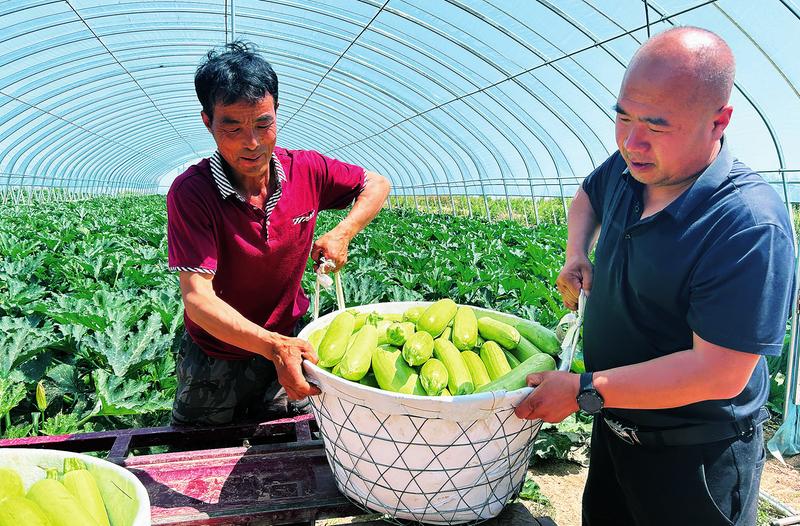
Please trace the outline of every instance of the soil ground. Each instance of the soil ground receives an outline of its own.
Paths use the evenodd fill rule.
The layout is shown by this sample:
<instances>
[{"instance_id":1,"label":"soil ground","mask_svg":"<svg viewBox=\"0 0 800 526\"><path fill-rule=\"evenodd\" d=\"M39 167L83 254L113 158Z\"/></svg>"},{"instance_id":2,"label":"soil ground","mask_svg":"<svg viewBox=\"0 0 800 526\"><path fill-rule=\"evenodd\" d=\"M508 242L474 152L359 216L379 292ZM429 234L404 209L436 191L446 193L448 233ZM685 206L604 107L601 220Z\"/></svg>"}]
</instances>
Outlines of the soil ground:
<instances>
[{"instance_id":1,"label":"soil ground","mask_svg":"<svg viewBox=\"0 0 800 526\"><path fill-rule=\"evenodd\" d=\"M558 526L580 526L580 501L588 469L572 462L562 461L548 461L540 464L529 472L530 477L538 483L542 495L550 501L549 506L529 501L523 501L524 505L529 509L534 516L550 516ZM800 455L785 459L787 464L781 464L776 458L769 458L765 466L761 483L761 489L785 505L800 513ZM778 514L768 518L772 519L779 518Z\"/></svg>"},{"instance_id":2,"label":"soil ground","mask_svg":"<svg viewBox=\"0 0 800 526\"><path fill-rule=\"evenodd\" d=\"M558 526L580 526L580 501L588 470L589 469L573 462L561 461L546 461L538 464L529 471L529 475L540 487L541 493L551 503L545 506L540 503L528 501L523 502L533 516L550 516ZM769 455L762 476L760 489L800 515L800 455L785 458L785 464ZM767 440L775 431L775 426L764 430ZM769 519L781 518L772 510L766 510Z\"/></svg>"}]
</instances>

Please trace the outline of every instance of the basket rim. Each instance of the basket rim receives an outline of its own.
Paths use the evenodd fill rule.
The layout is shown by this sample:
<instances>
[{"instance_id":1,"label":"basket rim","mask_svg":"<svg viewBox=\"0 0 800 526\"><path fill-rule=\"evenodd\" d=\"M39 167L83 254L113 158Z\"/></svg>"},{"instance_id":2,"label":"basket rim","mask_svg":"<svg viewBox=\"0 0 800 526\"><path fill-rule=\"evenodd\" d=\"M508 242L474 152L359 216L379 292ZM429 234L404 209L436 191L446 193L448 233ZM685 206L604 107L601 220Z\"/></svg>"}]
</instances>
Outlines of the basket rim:
<instances>
[{"instance_id":1,"label":"basket rim","mask_svg":"<svg viewBox=\"0 0 800 526\"><path fill-rule=\"evenodd\" d=\"M493 405L507 399L522 400L533 391L533 387L523 387L514 391L501 390L464 395L435 397L419 395L390 392L363 385L337 376L325 370L306 359L302 363L309 381L319 386L317 378L322 377L324 381L336 385L342 385L345 389L354 391L379 399L390 400L399 403L407 402L411 404L417 404L423 401L429 402L433 401L446 407L448 404L459 405L466 403L477 403L493 401ZM385 313L400 313L411 307L433 305L434 301L406 301L402 302L383 302L349 307L343 310L350 311L369 312L388 309ZM337 309L311 322L302 329L297 337L307 341L312 332L330 323L334 317L344 311ZM457 304L461 306L468 306L479 311L501 315L521 322L526 320L518 316L477 306L466 304ZM566 371L569 365L561 363L556 370ZM553 358L560 359L560 355Z\"/></svg>"}]
</instances>

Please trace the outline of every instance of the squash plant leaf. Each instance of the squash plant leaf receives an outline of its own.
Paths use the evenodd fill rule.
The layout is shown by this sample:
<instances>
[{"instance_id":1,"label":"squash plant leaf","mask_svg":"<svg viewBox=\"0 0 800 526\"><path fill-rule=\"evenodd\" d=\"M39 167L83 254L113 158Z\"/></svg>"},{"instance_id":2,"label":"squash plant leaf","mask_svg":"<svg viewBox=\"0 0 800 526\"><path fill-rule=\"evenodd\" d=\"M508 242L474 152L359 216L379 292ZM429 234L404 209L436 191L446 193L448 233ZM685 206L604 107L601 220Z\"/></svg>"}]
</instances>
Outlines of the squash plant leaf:
<instances>
[{"instance_id":1,"label":"squash plant leaf","mask_svg":"<svg viewBox=\"0 0 800 526\"><path fill-rule=\"evenodd\" d=\"M78 369L70 364L63 363L50 368L46 373L46 377L51 380L55 389L57 394L62 395L66 394L73 395L81 390L78 377Z\"/></svg>"},{"instance_id":2,"label":"squash plant leaf","mask_svg":"<svg viewBox=\"0 0 800 526\"><path fill-rule=\"evenodd\" d=\"M32 384L37 382L44 377L46 370L50 366L53 356L49 353L41 353L22 363L9 374L10 379L27 384Z\"/></svg>"},{"instance_id":3,"label":"squash plant leaf","mask_svg":"<svg viewBox=\"0 0 800 526\"><path fill-rule=\"evenodd\" d=\"M33 326L24 318L1 317L0 322L0 347L3 351L0 355L0 376L7 376L13 369L42 352L52 343L54 339L51 331Z\"/></svg>"},{"instance_id":4,"label":"squash plant leaf","mask_svg":"<svg viewBox=\"0 0 800 526\"><path fill-rule=\"evenodd\" d=\"M143 414L155 411L164 411L172 408L172 400L165 397L146 382L132 378L123 378L113 375L102 369L98 369L93 372L96 397L100 403L100 409L97 415L102 416L128 415Z\"/></svg>"},{"instance_id":5,"label":"squash plant leaf","mask_svg":"<svg viewBox=\"0 0 800 526\"><path fill-rule=\"evenodd\" d=\"M156 314L151 314L147 319L139 322L136 326L136 332L130 330L125 319L116 319L102 332L98 332L84 339L84 344L92 348L94 352L105 357L107 362L116 376L123 377L133 368L143 365L165 352L169 351L172 341L171 336L162 334L161 329L162 325L160 317Z\"/></svg>"},{"instance_id":6,"label":"squash plant leaf","mask_svg":"<svg viewBox=\"0 0 800 526\"><path fill-rule=\"evenodd\" d=\"M95 314L96 310L88 300L71 296L64 294L55 294L47 301L39 303L34 309L35 312L45 314L58 323L66 325L73 324L79 324L93 330L104 330L108 324L108 320L101 315Z\"/></svg>"},{"instance_id":7,"label":"squash plant leaf","mask_svg":"<svg viewBox=\"0 0 800 526\"><path fill-rule=\"evenodd\" d=\"M8 314L18 314L25 315L30 314L38 303L46 294L47 290L40 285L0 274L0 306L0 310Z\"/></svg>"},{"instance_id":8,"label":"squash plant leaf","mask_svg":"<svg viewBox=\"0 0 800 526\"><path fill-rule=\"evenodd\" d=\"M0 376L0 419L8 413L24 399L26 394L25 386L21 383L14 382L6 377Z\"/></svg>"}]
</instances>

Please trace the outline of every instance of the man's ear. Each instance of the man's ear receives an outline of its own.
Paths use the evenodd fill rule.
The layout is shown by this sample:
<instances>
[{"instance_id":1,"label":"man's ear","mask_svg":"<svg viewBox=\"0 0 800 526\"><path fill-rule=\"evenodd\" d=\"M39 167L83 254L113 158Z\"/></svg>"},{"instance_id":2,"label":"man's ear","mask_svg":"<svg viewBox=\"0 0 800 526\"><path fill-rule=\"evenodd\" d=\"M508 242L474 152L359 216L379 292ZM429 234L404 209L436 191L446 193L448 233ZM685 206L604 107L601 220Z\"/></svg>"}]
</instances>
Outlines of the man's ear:
<instances>
[{"instance_id":1,"label":"man's ear","mask_svg":"<svg viewBox=\"0 0 800 526\"><path fill-rule=\"evenodd\" d=\"M733 108L731 105L724 105L716 114L713 123L712 136L714 140L718 140L721 138L731 119Z\"/></svg>"},{"instance_id":2,"label":"man's ear","mask_svg":"<svg viewBox=\"0 0 800 526\"><path fill-rule=\"evenodd\" d=\"M277 102L275 102L274 107L275 111L277 111L279 106L279 103Z\"/></svg>"},{"instance_id":3,"label":"man's ear","mask_svg":"<svg viewBox=\"0 0 800 526\"><path fill-rule=\"evenodd\" d=\"M201 117L204 124L209 131L211 131L211 118L203 111L201 111Z\"/></svg>"}]
</instances>

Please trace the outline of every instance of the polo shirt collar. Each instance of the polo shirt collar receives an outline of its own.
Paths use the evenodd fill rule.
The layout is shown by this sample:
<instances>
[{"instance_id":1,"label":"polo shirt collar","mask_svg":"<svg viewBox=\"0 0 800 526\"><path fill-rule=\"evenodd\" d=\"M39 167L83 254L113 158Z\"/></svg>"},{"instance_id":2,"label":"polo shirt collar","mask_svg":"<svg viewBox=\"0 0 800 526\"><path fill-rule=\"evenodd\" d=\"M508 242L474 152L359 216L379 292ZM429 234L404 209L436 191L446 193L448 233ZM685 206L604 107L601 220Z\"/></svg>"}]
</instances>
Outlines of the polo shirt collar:
<instances>
[{"instance_id":1,"label":"polo shirt collar","mask_svg":"<svg viewBox=\"0 0 800 526\"><path fill-rule=\"evenodd\" d=\"M219 151L216 151L209 159L212 176L220 195L223 200L233 195L237 197L240 201L245 201L243 197L235 190L224 168L225 163ZM270 163L270 170L271 174L275 175L279 192L286 179L282 165L275 152L273 151Z\"/></svg>"},{"instance_id":2,"label":"polo shirt collar","mask_svg":"<svg viewBox=\"0 0 800 526\"><path fill-rule=\"evenodd\" d=\"M719 153L712 163L706 168L689 188L680 196L662 211L672 216L678 221L682 220L699 205L706 201L727 179L733 166L733 157L723 136ZM634 183L643 187L640 183L631 177L629 168L627 166L622 173L630 184Z\"/></svg>"}]
</instances>

